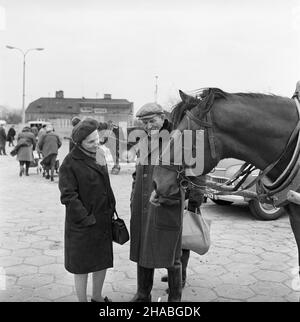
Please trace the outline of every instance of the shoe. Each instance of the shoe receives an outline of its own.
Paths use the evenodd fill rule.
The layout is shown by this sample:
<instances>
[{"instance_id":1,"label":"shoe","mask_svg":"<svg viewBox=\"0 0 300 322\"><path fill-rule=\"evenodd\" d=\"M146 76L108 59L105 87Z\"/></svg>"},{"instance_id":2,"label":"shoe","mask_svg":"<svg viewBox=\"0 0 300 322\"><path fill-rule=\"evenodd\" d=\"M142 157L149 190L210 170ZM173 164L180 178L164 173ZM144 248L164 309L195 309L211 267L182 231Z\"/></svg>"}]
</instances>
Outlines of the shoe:
<instances>
[{"instance_id":1,"label":"shoe","mask_svg":"<svg viewBox=\"0 0 300 322\"><path fill-rule=\"evenodd\" d=\"M54 178L52 176L51 179L52 183L54 180Z\"/></svg>"},{"instance_id":2,"label":"shoe","mask_svg":"<svg viewBox=\"0 0 300 322\"><path fill-rule=\"evenodd\" d=\"M50 179L50 175L46 175L45 179L46 177L46 179Z\"/></svg>"},{"instance_id":3,"label":"shoe","mask_svg":"<svg viewBox=\"0 0 300 322\"><path fill-rule=\"evenodd\" d=\"M107 302L112 302L111 298L110 300L106 295L104 298L104 302L109 303ZM92 298L91 297L91 302L100 302L98 301L97 301Z\"/></svg>"}]
</instances>

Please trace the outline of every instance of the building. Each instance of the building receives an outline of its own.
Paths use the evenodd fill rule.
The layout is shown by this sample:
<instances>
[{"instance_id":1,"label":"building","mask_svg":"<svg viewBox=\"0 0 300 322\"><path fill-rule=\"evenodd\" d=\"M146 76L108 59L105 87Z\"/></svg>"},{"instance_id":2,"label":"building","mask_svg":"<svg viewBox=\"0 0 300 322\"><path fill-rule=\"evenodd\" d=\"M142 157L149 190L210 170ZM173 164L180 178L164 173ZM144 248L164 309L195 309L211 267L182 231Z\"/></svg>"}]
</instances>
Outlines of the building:
<instances>
[{"instance_id":1,"label":"building","mask_svg":"<svg viewBox=\"0 0 300 322\"><path fill-rule=\"evenodd\" d=\"M7 118L9 114L9 110L5 107L4 106L0 106L0 119L5 119Z\"/></svg>"},{"instance_id":2,"label":"building","mask_svg":"<svg viewBox=\"0 0 300 322\"><path fill-rule=\"evenodd\" d=\"M40 120L49 121L57 126L70 126L70 122L73 117L76 116L83 118L88 116L96 119L100 122L106 122L110 120L115 124L132 125L133 119L133 103L125 99L113 99L110 94L104 94L104 97L100 99L98 98L93 99L83 98L64 98L64 92L60 90L61 91L56 91L55 97L49 97L47 98L43 97L31 102L25 112L25 116L26 122L31 121Z\"/></svg>"}]
</instances>

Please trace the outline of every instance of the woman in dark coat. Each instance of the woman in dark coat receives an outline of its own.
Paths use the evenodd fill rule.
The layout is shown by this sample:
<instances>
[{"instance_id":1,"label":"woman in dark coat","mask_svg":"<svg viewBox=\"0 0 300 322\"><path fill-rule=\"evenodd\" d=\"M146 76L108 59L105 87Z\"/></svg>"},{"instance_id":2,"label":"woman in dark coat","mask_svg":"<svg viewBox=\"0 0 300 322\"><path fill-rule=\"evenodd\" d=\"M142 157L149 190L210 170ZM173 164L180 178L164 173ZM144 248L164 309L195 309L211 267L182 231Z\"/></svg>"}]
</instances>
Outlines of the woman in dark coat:
<instances>
[{"instance_id":1,"label":"woman in dark coat","mask_svg":"<svg viewBox=\"0 0 300 322\"><path fill-rule=\"evenodd\" d=\"M20 165L20 170L19 174L21 177L24 173L24 164L25 166L25 175L28 176L29 174L29 169L30 163L34 160L33 155L33 150L35 149L36 145L36 139L30 128L26 126L26 127L23 128L22 132L18 134L17 141L17 147L16 145L15 149L17 152L17 160L19 161Z\"/></svg>"},{"instance_id":2,"label":"woman in dark coat","mask_svg":"<svg viewBox=\"0 0 300 322\"><path fill-rule=\"evenodd\" d=\"M92 301L110 301L106 298L102 298L102 289L106 273L106 269L113 266L112 230L111 225L112 218L115 207L115 199L111 186L106 166L101 166L96 158L96 152L99 145L98 122L93 119L89 118L82 121L73 129L72 137L75 146L69 154L65 158L60 168L59 175L59 187L61 194L61 201L66 207L65 232L65 266L66 270L74 274L75 285L76 291L79 301L87 301L87 296L86 291L87 285L88 273L93 273L93 292Z\"/></svg>"},{"instance_id":3,"label":"woman in dark coat","mask_svg":"<svg viewBox=\"0 0 300 322\"><path fill-rule=\"evenodd\" d=\"M10 129L8 130L7 139L8 143L9 141L9 146L14 146L14 140L16 133L15 128L14 130L14 125L12 125Z\"/></svg>"}]
</instances>

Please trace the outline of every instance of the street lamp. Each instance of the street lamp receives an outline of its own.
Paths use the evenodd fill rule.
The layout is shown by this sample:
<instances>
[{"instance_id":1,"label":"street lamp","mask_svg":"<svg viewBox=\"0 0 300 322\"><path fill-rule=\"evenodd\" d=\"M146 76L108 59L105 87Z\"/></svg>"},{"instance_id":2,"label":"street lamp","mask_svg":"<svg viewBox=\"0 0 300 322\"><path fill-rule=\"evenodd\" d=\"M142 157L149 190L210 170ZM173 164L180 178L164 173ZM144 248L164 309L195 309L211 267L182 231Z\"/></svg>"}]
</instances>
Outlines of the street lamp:
<instances>
[{"instance_id":1,"label":"street lamp","mask_svg":"<svg viewBox=\"0 0 300 322\"><path fill-rule=\"evenodd\" d=\"M25 122L25 73L26 59L26 55L31 51L37 50L38 51L44 50L44 48L31 48L25 51L25 52L21 49L16 47L7 45L6 48L11 49L15 49L21 52L23 56L23 81L22 106L22 123L24 126Z\"/></svg>"},{"instance_id":2,"label":"street lamp","mask_svg":"<svg viewBox=\"0 0 300 322\"><path fill-rule=\"evenodd\" d=\"M155 79L156 79L155 86L155 96L154 94L155 98L155 103L157 103L158 89L158 81L157 83L158 79L158 77L156 74Z\"/></svg>"}]
</instances>

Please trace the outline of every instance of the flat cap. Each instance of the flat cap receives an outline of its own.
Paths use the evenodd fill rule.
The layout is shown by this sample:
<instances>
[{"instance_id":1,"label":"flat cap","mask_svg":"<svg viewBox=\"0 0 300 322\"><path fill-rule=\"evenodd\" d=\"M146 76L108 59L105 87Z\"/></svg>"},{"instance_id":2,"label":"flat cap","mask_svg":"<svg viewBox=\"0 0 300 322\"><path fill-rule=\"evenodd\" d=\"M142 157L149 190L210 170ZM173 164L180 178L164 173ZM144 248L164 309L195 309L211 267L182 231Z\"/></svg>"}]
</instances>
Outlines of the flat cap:
<instances>
[{"instance_id":1,"label":"flat cap","mask_svg":"<svg viewBox=\"0 0 300 322\"><path fill-rule=\"evenodd\" d=\"M143 119L151 118L157 115L164 114L163 108L158 104L153 102L154 103L148 103L144 105L140 108L136 114L136 117L142 120Z\"/></svg>"},{"instance_id":2,"label":"flat cap","mask_svg":"<svg viewBox=\"0 0 300 322\"><path fill-rule=\"evenodd\" d=\"M74 143L79 144L89 135L97 129L99 125L97 121L98 120L96 120L92 118L86 118L78 123L73 129L72 134L72 139Z\"/></svg>"}]
</instances>

